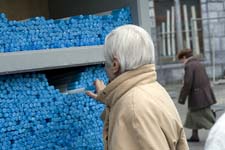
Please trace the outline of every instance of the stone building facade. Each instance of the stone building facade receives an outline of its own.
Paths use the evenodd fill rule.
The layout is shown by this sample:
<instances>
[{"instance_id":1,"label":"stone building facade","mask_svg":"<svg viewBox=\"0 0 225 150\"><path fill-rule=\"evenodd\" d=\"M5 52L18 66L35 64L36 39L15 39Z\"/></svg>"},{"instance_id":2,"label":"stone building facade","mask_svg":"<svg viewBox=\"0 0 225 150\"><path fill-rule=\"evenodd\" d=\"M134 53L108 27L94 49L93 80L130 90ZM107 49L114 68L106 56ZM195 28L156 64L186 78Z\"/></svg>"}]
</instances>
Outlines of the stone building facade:
<instances>
[{"instance_id":1,"label":"stone building facade","mask_svg":"<svg viewBox=\"0 0 225 150\"><path fill-rule=\"evenodd\" d=\"M196 22L200 34L199 37L199 44L201 47L202 62L206 65L207 72L210 78L217 78L221 79L224 77L225 65L225 0L199 0L199 2L195 4L200 6L195 6L200 14L196 14L198 19L193 20L189 17L190 24ZM160 49L161 39L159 39L157 35L159 32L157 22L157 17L155 5L158 0L149 0L149 14L151 22L151 34L154 40L156 49L157 59L158 80L163 83L167 83L181 81L183 77L183 65L177 61L169 62L162 62L159 58L160 52L159 54ZM187 0L180 0L181 5L185 4L190 5L191 1ZM189 38L192 39L192 37Z\"/></svg>"}]
</instances>

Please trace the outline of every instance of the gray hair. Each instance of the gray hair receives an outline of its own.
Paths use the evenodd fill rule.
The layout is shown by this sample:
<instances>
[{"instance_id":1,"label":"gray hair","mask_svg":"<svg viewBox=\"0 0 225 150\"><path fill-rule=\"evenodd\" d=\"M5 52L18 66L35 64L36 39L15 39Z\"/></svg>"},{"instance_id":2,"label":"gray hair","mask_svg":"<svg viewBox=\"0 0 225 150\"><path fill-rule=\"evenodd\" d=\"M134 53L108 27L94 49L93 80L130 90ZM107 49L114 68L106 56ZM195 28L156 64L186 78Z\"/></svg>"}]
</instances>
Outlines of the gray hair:
<instances>
[{"instance_id":1,"label":"gray hair","mask_svg":"<svg viewBox=\"0 0 225 150\"><path fill-rule=\"evenodd\" d=\"M106 62L106 67L108 64L108 66L112 65L113 60L116 56L120 64L120 72L122 73L129 70L132 70L144 65L154 63L154 58L155 56L154 51L154 47L153 42L150 35L142 28L135 25L125 25L118 27L108 34L106 38L105 37L104 54Z\"/></svg>"}]
</instances>

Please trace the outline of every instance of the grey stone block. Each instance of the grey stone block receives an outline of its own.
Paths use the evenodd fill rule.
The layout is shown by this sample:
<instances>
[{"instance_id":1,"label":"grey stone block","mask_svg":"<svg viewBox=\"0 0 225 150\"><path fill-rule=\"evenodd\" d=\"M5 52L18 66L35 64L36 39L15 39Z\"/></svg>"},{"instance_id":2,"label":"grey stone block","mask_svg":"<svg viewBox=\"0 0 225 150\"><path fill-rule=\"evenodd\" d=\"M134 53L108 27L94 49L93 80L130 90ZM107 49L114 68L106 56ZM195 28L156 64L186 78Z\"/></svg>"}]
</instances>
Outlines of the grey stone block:
<instances>
[{"instance_id":1,"label":"grey stone block","mask_svg":"<svg viewBox=\"0 0 225 150\"><path fill-rule=\"evenodd\" d=\"M211 60L211 51L205 51L204 54L205 60L210 62Z\"/></svg>"},{"instance_id":2,"label":"grey stone block","mask_svg":"<svg viewBox=\"0 0 225 150\"><path fill-rule=\"evenodd\" d=\"M220 37L221 37L225 36L225 24L224 23L219 21L219 22L216 27L217 30L216 35Z\"/></svg>"},{"instance_id":3,"label":"grey stone block","mask_svg":"<svg viewBox=\"0 0 225 150\"><path fill-rule=\"evenodd\" d=\"M214 37L212 38L217 37L225 36L225 28L224 30L225 23L224 25L222 21L222 24L218 19L216 20L211 20L209 26L209 31L207 31L211 33L210 34L209 36Z\"/></svg>"},{"instance_id":4,"label":"grey stone block","mask_svg":"<svg viewBox=\"0 0 225 150\"><path fill-rule=\"evenodd\" d=\"M206 5L207 6L206 4L202 4L201 7L202 13L208 12L207 11Z\"/></svg>"},{"instance_id":5,"label":"grey stone block","mask_svg":"<svg viewBox=\"0 0 225 150\"><path fill-rule=\"evenodd\" d=\"M208 3L208 7L209 11L220 11L224 10L223 3L224 2L216 1L214 2L210 2Z\"/></svg>"},{"instance_id":6,"label":"grey stone block","mask_svg":"<svg viewBox=\"0 0 225 150\"><path fill-rule=\"evenodd\" d=\"M221 40L221 47L224 52L225 50L225 37L222 37Z\"/></svg>"},{"instance_id":7,"label":"grey stone block","mask_svg":"<svg viewBox=\"0 0 225 150\"><path fill-rule=\"evenodd\" d=\"M225 0L223 6L224 4L224 11L225 9Z\"/></svg>"},{"instance_id":8,"label":"grey stone block","mask_svg":"<svg viewBox=\"0 0 225 150\"><path fill-rule=\"evenodd\" d=\"M208 13L210 12L202 12L202 18L208 18Z\"/></svg>"},{"instance_id":9,"label":"grey stone block","mask_svg":"<svg viewBox=\"0 0 225 150\"><path fill-rule=\"evenodd\" d=\"M212 38L210 42L211 42L212 48L212 50L219 51L222 49L221 46L220 42L220 38L216 37L214 38Z\"/></svg>"},{"instance_id":10,"label":"grey stone block","mask_svg":"<svg viewBox=\"0 0 225 150\"><path fill-rule=\"evenodd\" d=\"M225 20L225 9L222 11L218 12L218 17L220 17L224 18L224 19L220 19L224 21Z\"/></svg>"},{"instance_id":11,"label":"grey stone block","mask_svg":"<svg viewBox=\"0 0 225 150\"><path fill-rule=\"evenodd\" d=\"M203 36L205 38L209 38L210 34L209 36L209 24L210 26L209 22L210 24L209 20L203 20L202 22Z\"/></svg>"},{"instance_id":12,"label":"grey stone block","mask_svg":"<svg viewBox=\"0 0 225 150\"><path fill-rule=\"evenodd\" d=\"M204 38L203 42L204 44L204 51L207 52L205 51L210 51L210 47L209 38Z\"/></svg>"},{"instance_id":13,"label":"grey stone block","mask_svg":"<svg viewBox=\"0 0 225 150\"><path fill-rule=\"evenodd\" d=\"M217 37L218 36L218 32L220 32L220 27L218 21L218 19L213 19L215 20L210 20L209 28L210 32L209 30L210 34L210 36L213 37Z\"/></svg>"},{"instance_id":14,"label":"grey stone block","mask_svg":"<svg viewBox=\"0 0 225 150\"><path fill-rule=\"evenodd\" d=\"M215 52L216 63L225 63L225 58L224 60L225 56L225 51L223 50L219 50Z\"/></svg>"},{"instance_id":15,"label":"grey stone block","mask_svg":"<svg viewBox=\"0 0 225 150\"><path fill-rule=\"evenodd\" d=\"M208 11L209 18L217 18L218 16L218 12L214 11L210 11L209 13Z\"/></svg>"}]
</instances>

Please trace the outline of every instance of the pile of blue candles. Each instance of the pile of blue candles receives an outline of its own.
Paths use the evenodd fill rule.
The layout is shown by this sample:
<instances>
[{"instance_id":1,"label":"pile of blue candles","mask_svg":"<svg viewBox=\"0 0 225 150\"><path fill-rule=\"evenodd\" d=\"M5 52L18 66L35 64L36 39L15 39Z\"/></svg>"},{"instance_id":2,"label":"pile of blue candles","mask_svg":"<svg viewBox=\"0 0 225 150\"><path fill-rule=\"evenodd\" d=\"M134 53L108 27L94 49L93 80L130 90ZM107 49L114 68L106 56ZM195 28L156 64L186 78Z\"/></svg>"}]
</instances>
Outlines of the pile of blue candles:
<instances>
[{"instance_id":1,"label":"pile of blue candles","mask_svg":"<svg viewBox=\"0 0 225 150\"><path fill-rule=\"evenodd\" d=\"M60 93L54 86L49 85L45 75L38 73L25 73L27 74L4 75L0 76L0 149L3 150L103 150L102 131L103 123L100 117L101 113L104 109L104 105L92 99L83 93L80 93L68 95ZM116 27L122 25L131 23L131 16L129 8L125 8L114 11L109 15L102 16L90 15L85 16L81 15L59 20L47 20L43 17L37 17L22 21L16 21L8 20L4 13L0 13L0 52L9 52L35 50L71 47L97 45L103 44L105 36ZM93 83L96 78L100 79L107 83L107 78L103 67L98 66L87 67L78 75L74 77L76 80L68 85L68 90L83 88L94 91Z\"/></svg>"},{"instance_id":2,"label":"pile of blue candles","mask_svg":"<svg viewBox=\"0 0 225 150\"><path fill-rule=\"evenodd\" d=\"M129 8L124 8L119 10L113 11L111 14L102 16L92 15L83 15L71 17L65 19L55 20L51 19L47 20L43 17L37 17L22 21L8 20L3 12L0 15L0 52L10 52L30 50L50 49L57 48L74 47L79 46L83 46L100 45L104 43L104 39L107 34L113 29L118 26L131 23L131 16Z\"/></svg>"},{"instance_id":3,"label":"pile of blue candles","mask_svg":"<svg viewBox=\"0 0 225 150\"><path fill-rule=\"evenodd\" d=\"M61 93L56 89L48 84L47 80L44 74L32 73L27 74L21 74L1 76L0 81L0 146L2 150L47 150L45 149L51 150L55 149L60 150L103 150L102 133L103 123L100 117L101 113L104 109L104 105L94 100L82 93L72 94L70 95ZM107 83L107 78L103 67L97 66L94 67L87 67L81 74L79 81L77 80L69 86L71 89L91 86L91 85L97 77Z\"/></svg>"}]
</instances>

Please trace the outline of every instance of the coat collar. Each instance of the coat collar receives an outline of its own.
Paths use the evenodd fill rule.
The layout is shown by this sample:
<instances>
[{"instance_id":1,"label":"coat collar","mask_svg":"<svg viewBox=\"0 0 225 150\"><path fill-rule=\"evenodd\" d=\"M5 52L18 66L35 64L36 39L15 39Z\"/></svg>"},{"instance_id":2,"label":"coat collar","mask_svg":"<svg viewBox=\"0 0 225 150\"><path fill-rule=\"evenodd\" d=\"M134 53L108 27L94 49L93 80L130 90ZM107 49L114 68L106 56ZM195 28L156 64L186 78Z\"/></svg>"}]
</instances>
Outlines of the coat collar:
<instances>
[{"instance_id":1,"label":"coat collar","mask_svg":"<svg viewBox=\"0 0 225 150\"><path fill-rule=\"evenodd\" d=\"M156 76L155 65L153 64L149 64L140 67L134 70L128 71L120 75L107 85L105 89L98 94L97 99L98 100L105 104L109 107L112 107L120 98L122 96L129 90L134 87L138 85L149 83L156 81L157 75Z\"/></svg>"},{"instance_id":2,"label":"coat collar","mask_svg":"<svg viewBox=\"0 0 225 150\"><path fill-rule=\"evenodd\" d=\"M198 59L196 57L192 56L188 58L187 59L185 63L186 64L192 61L196 61Z\"/></svg>"}]
</instances>

